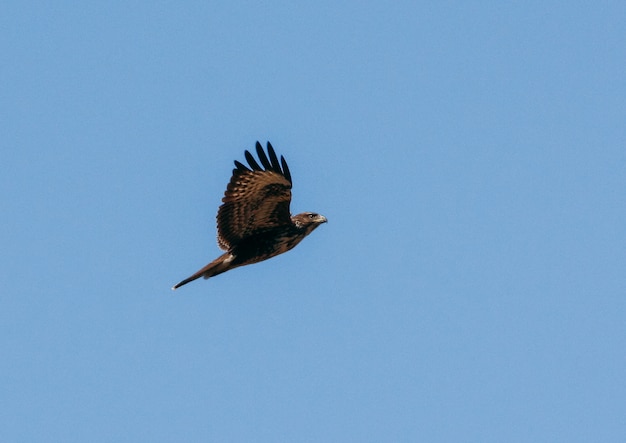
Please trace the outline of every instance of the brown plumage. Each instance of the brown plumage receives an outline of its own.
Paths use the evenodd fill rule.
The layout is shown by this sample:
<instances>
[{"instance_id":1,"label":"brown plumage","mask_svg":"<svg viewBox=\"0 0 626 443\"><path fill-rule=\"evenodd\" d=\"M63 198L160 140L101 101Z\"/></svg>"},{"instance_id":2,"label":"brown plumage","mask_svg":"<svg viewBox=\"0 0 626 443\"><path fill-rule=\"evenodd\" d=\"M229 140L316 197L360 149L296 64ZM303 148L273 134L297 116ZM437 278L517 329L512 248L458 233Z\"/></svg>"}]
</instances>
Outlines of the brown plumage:
<instances>
[{"instance_id":1,"label":"brown plumage","mask_svg":"<svg viewBox=\"0 0 626 443\"><path fill-rule=\"evenodd\" d=\"M244 151L249 167L237 161L217 215L217 237L219 248L228 251L192 275L175 285L173 290L201 277L209 278L237 267L259 262L283 253L295 247L302 239L327 220L324 216L315 213L305 212L291 217L290 208L292 182L290 172L285 159L281 156L279 161L271 144L267 143L268 156L264 151L261 144L257 141L256 149L260 165L249 151Z\"/></svg>"}]
</instances>

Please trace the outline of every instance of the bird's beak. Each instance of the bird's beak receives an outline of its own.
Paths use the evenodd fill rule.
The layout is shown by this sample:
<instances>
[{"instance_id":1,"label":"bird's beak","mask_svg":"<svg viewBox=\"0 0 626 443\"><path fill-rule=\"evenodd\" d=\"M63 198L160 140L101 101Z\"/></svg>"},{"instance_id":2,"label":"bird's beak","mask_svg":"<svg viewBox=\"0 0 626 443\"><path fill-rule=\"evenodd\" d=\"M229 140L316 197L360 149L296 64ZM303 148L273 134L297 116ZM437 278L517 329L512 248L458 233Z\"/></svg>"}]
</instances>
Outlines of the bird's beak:
<instances>
[{"instance_id":1,"label":"bird's beak","mask_svg":"<svg viewBox=\"0 0 626 443\"><path fill-rule=\"evenodd\" d=\"M327 218L325 216L321 215L319 215L318 218L318 222L320 223L324 223L328 222Z\"/></svg>"}]
</instances>

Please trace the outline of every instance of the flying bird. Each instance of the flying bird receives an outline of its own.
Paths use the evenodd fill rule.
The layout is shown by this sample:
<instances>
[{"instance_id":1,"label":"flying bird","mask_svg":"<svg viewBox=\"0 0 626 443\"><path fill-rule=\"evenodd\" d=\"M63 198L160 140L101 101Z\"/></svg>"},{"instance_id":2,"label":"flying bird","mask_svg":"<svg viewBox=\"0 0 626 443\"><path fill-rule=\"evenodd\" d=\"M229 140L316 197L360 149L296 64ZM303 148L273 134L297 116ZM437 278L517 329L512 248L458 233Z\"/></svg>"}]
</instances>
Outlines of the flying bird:
<instances>
[{"instance_id":1,"label":"flying bird","mask_svg":"<svg viewBox=\"0 0 626 443\"><path fill-rule=\"evenodd\" d=\"M249 167L235 160L235 168L217 213L217 241L219 246L225 253L192 275L172 287L173 290L201 277L207 279L235 268L259 262L283 253L293 248L305 237L328 219L322 215L310 211L291 216L290 211L292 180L288 166L283 156L279 160L271 144L267 143L267 156L258 140L256 149L260 164L248 150L244 151Z\"/></svg>"}]
</instances>

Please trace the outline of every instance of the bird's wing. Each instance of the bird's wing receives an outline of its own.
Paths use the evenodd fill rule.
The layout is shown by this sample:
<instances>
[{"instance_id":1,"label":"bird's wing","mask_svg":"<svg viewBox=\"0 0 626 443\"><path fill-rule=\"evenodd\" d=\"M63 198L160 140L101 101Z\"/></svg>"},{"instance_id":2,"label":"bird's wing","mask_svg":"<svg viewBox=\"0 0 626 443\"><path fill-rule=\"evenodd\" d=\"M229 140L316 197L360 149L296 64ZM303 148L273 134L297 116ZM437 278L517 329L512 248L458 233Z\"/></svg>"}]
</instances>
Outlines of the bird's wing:
<instances>
[{"instance_id":1,"label":"bird's wing","mask_svg":"<svg viewBox=\"0 0 626 443\"><path fill-rule=\"evenodd\" d=\"M217 215L218 245L226 251L243 239L257 232L284 225L291 224L290 211L291 189L292 185L290 172L286 162L282 156L279 161L271 144L267 143L269 158L265 153L261 145L257 141L256 148L261 165L257 162L250 152L246 151L245 155L249 168L235 160L235 168L227 188Z\"/></svg>"}]
</instances>

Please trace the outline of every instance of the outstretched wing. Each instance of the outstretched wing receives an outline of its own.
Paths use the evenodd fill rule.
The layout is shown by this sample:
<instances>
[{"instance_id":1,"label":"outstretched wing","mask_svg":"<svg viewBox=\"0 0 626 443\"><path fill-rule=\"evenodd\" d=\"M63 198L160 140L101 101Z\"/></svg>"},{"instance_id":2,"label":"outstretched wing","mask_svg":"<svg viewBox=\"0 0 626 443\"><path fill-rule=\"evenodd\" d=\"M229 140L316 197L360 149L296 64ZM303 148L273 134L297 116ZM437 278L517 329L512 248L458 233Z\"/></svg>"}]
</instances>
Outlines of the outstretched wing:
<instances>
[{"instance_id":1,"label":"outstretched wing","mask_svg":"<svg viewBox=\"0 0 626 443\"><path fill-rule=\"evenodd\" d=\"M243 239L258 232L277 227L291 224L290 211L291 189L292 185L290 172L286 162L282 156L279 161L271 144L267 142L268 158L259 142L256 142L256 149L261 165L255 159L250 152L245 151L245 156L250 168L237 161L232 176L227 188L217 215L218 244L222 249L227 250L238 243Z\"/></svg>"}]
</instances>

